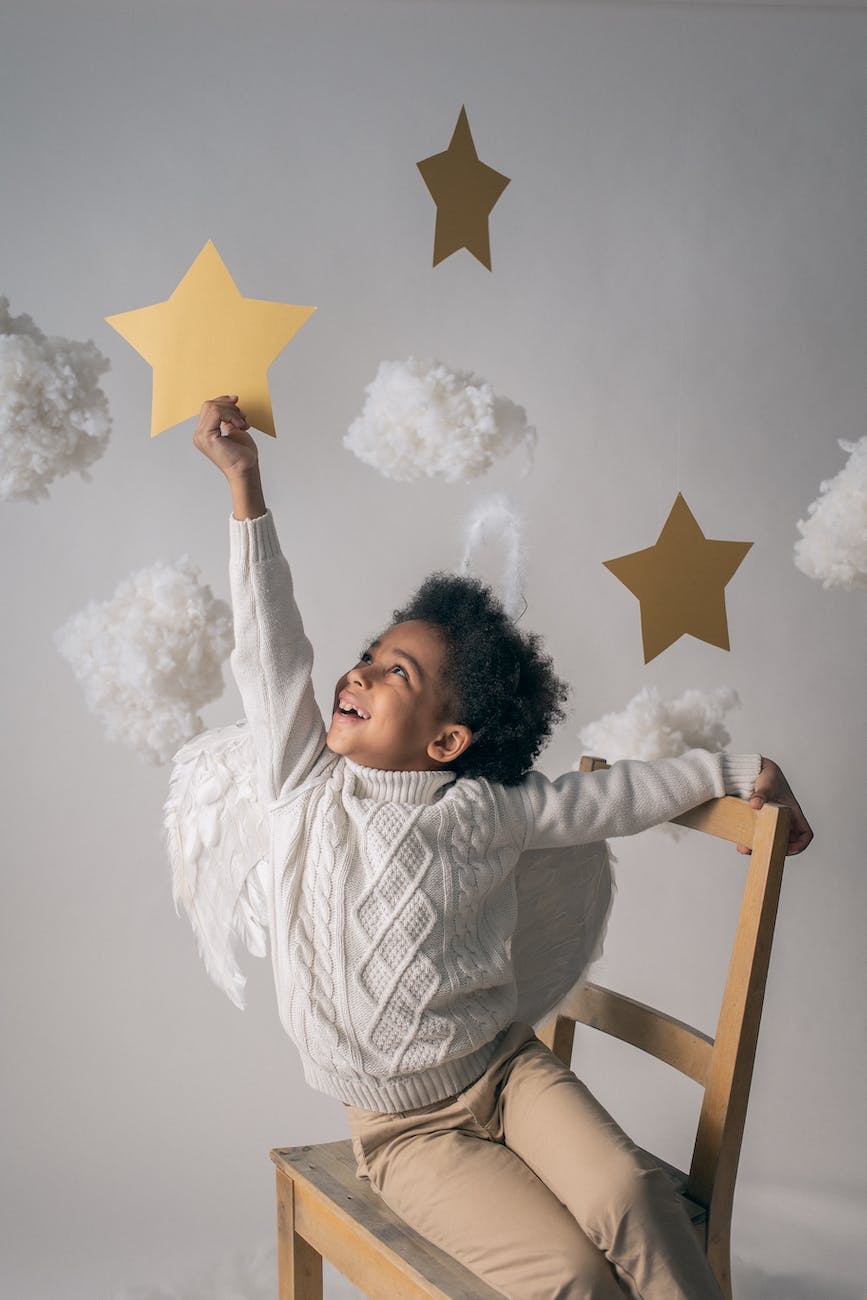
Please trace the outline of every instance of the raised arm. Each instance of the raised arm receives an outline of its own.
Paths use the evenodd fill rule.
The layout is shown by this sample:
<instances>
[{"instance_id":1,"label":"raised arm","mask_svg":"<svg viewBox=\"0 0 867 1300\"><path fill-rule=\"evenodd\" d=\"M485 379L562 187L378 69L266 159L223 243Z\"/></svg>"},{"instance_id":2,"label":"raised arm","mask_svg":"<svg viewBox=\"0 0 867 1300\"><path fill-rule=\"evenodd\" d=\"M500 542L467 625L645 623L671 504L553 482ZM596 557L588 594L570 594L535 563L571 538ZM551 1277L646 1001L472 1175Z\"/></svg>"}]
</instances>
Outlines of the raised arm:
<instances>
[{"instance_id":1,"label":"raised arm","mask_svg":"<svg viewBox=\"0 0 867 1300\"><path fill-rule=\"evenodd\" d=\"M658 823L665 822L714 797L730 794L749 799L762 764L760 755L732 755L696 749L676 758L649 761L621 760L607 769L590 773L568 772L552 782L536 771L530 773L519 786L526 808L528 835L524 848L542 848L589 842L636 833Z\"/></svg>"},{"instance_id":2,"label":"raised arm","mask_svg":"<svg viewBox=\"0 0 867 1300\"><path fill-rule=\"evenodd\" d=\"M265 504L255 443L234 396L228 395L203 404L193 443L223 472L230 486L233 508L230 524L230 581L236 645L230 659L255 745L259 793L266 803L276 801L310 775L325 756L325 728L314 698L311 677L313 653L295 603L290 568L281 551L273 519Z\"/></svg>"}]
</instances>

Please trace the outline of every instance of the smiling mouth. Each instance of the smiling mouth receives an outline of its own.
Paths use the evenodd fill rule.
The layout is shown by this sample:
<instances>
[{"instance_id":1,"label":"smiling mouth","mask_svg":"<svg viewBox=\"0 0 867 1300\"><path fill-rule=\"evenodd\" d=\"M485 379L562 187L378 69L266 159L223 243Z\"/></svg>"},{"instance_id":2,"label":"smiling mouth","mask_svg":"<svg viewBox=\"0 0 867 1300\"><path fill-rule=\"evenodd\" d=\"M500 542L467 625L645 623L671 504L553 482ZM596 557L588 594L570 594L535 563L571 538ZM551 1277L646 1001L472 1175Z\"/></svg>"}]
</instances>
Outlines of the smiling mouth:
<instances>
[{"instance_id":1,"label":"smiling mouth","mask_svg":"<svg viewBox=\"0 0 867 1300\"><path fill-rule=\"evenodd\" d=\"M334 717L357 722L370 719L370 714L355 705L339 699L334 712Z\"/></svg>"}]
</instances>

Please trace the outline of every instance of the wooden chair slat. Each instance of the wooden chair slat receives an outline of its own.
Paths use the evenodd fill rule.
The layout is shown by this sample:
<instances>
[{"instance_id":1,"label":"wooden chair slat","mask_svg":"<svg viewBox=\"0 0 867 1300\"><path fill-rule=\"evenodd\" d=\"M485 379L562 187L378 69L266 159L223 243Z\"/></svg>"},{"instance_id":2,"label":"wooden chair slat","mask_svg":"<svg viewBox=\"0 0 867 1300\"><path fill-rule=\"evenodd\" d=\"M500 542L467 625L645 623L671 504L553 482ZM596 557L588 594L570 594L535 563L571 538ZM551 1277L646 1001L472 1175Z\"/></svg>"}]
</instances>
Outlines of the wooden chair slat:
<instances>
[{"instance_id":1,"label":"wooden chair slat","mask_svg":"<svg viewBox=\"0 0 867 1300\"><path fill-rule=\"evenodd\" d=\"M677 1069L704 1086L715 1040L674 1017L619 993L588 982L576 997L571 1007L575 1020L600 1030L648 1053Z\"/></svg>"},{"instance_id":2,"label":"wooden chair slat","mask_svg":"<svg viewBox=\"0 0 867 1300\"><path fill-rule=\"evenodd\" d=\"M747 802L731 796L725 796L711 801L672 820L673 824L701 831L736 844L740 843L752 847L757 813Z\"/></svg>"}]
</instances>

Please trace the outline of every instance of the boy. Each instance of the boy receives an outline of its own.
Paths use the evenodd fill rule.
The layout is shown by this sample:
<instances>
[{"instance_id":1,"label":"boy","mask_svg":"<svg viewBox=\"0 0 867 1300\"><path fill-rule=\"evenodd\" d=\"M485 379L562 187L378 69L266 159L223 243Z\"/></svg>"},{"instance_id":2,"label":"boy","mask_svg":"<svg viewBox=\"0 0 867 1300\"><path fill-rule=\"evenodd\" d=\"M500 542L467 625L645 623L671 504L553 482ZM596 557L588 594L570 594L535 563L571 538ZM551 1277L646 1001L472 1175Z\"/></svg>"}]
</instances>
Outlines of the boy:
<instances>
[{"instance_id":1,"label":"boy","mask_svg":"<svg viewBox=\"0 0 867 1300\"><path fill-rule=\"evenodd\" d=\"M668 1177L640 1152L576 1077L513 1015L516 999L509 944L515 923L514 867L522 851L634 833L724 793L787 803L793 810L790 853L803 850L813 836L777 765L757 755L691 753L655 763L621 762L598 774L567 773L553 783L529 768L556 720L565 691L535 637L520 634L480 583L435 575L337 684L327 731L312 695L312 652L293 599L291 576L263 495L256 448L234 395L204 403L193 442L227 476L232 496L230 572L236 643L231 659L255 745L258 783L271 823L268 925L281 1021L300 1052L307 1083L345 1104L359 1171L404 1219L509 1297L644 1297L648 1300L719 1300L721 1293Z\"/></svg>"}]
</instances>

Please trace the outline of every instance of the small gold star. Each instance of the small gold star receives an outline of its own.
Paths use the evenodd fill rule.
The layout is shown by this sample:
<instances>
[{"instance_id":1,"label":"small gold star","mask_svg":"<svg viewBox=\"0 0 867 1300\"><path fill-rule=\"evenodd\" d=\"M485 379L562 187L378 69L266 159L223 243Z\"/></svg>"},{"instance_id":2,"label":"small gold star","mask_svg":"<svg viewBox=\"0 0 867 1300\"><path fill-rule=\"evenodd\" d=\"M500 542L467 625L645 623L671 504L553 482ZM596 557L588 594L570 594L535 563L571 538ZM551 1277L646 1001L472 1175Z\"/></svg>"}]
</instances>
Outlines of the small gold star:
<instances>
[{"instance_id":1,"label":"small gold star","mask_svg":"<svg viewBox=\"0 0 867 1300\"><path fill-rule=\"evenodd\" d=\"M683 497L679 492L655 546L603 563L640 601L644 660L646 664L684 635L690 635L726 650L730 650L724 590L753 543L722 541L706 539Z\"/></svg>"},{"instance_id":2,"label":"small gold star","mask_svg":"<svg viewBox=\"0 0 867 1300\"><path fill-rule=\"evenodd\" d=\"M153 366L152 437L196 414L205 400L217 393L236 393L250 425L273 437L275 432L266 370L316 308L242 297L213 243L208 241L167 301L104 319Z\"/></svg>"},{"instance_id":3,"label":"small gold star","mask_svg":"<svg viewBox=\"0 0 867 1300\"><path fill-rule=\"evenodd\" d=\"M466 110L462 107L448 150L421 161L417 165L437 207L433 262L433 267L460 249L465 248L490 270L491 262L488 220L491 211L509 182L507 178L479 160L469 127Z\"/></svg>"}]
</instances>

